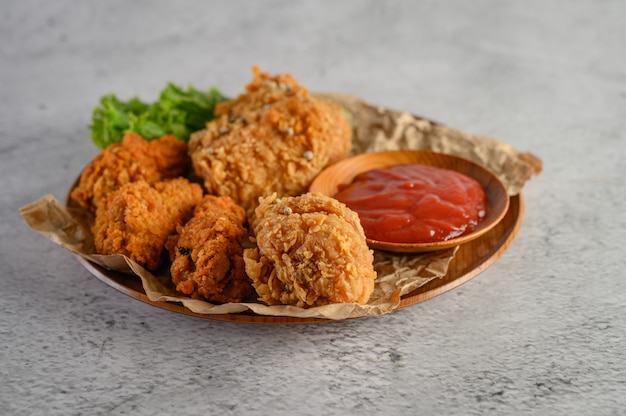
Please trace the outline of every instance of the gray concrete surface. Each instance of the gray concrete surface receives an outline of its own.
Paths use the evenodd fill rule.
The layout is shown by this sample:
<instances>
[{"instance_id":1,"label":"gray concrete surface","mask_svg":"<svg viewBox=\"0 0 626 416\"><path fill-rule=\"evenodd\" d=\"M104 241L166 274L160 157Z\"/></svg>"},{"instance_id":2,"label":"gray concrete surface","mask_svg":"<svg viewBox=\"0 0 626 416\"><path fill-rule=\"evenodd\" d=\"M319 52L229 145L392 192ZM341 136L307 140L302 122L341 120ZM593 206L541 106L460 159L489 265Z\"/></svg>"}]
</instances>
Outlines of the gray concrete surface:
<instances>
[{"instance_id":1,"label":"gray concrete surface","mask_svg":"<svg viewBox=\"0 0 626 416\"><path fill-rule=\"evenodd\" d=\"M254 1L117 1L103 2L8 0L0 8L0 339L0 413L10 415L191 414L248 415L392 415L620 415L626 413L626 284L623 255L626 232L626 30L624 1ZM523 226L509 250L493 266L454 291L385 316L330 324L295 326L255 326L203 320L161 310L118 293L91 276L70 254L29 229L17 209L49 192L63 200L72 181L97 151L90 141L88 127L92 108L105 93L153 99L167 81L204 87L215 85L231 96L241 91L255 62L268 72L290 72L311 90L349 93L391 108L407 110L473 133L489 135L542 158L546 170L523 188L526 207Z\"/></svg>"}]
</instances>

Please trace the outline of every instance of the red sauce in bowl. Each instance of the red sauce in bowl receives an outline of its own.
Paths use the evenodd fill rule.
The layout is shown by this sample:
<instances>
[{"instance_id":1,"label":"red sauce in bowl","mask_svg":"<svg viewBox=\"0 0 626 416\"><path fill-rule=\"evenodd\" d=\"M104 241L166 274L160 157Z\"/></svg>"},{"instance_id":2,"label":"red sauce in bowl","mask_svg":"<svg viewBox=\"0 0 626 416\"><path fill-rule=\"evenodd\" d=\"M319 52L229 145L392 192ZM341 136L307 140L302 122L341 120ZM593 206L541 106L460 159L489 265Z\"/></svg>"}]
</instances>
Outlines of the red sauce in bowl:
<instances>
[{"instance_id":1,"label":"red sauce in bowl","mask_svg":"<svg viewBox=\"0 0 626 416\"><path fill-rule=\"evenodd\" d=\"M421 243L445 241L465 234L472 231L486 215L487 205L487 196L481 184L468 176L454 171L421 164L405 164L374 170L358 175L351 184L342 187L334 197L348 206L358 214L367 239L396 243Z\"/></svg>"}]
</instances>

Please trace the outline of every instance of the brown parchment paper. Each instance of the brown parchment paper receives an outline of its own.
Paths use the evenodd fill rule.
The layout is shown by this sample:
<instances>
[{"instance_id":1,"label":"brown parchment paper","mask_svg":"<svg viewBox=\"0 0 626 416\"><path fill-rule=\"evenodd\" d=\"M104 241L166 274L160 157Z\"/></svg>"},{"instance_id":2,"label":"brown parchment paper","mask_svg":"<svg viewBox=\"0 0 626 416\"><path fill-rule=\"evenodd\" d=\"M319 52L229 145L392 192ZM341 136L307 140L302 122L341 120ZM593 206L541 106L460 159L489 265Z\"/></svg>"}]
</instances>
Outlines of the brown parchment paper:
<instances>
[{"instance_id":1,"label":"brown parchment paper","mask_svg":"<svg viewBox=\"0 0 626 416\"><path fill-rule=\"evenodd\" d=\"M40 199L20 208L21 214L31 228L73 253L107 269L136 275L141 280L144 291L151 301L169 301L181 303L192 312L203 314L225 314L251 311L260 315L331 319L336 320L384 314L392 311L398 307L402 296L409 293L430 281L445 276L458 247L436 252L405 255L375 251L374 265L378 275L374 291L367 305L347 304L333 304L306 309L292 306L269 306L256 302L231 303L218 305L182 296L174 290L168 270L153 274L123 255L99 255L94 252L93 237L90 230L94 218L69 200L67 205L61 205L52 195L45 195ZM356 97L336 94L315 94L320 97L338 102L349 112L354 129L353 144L353 154L374 151L406 149L429 150L461 156L486 166L498 175L512 196L517 194L530 177L541 173L541 161L530 153L519 152L507 144L488 137L469 134L405 112L391 110L372 105Z\"/></svg>"}]
</instances>

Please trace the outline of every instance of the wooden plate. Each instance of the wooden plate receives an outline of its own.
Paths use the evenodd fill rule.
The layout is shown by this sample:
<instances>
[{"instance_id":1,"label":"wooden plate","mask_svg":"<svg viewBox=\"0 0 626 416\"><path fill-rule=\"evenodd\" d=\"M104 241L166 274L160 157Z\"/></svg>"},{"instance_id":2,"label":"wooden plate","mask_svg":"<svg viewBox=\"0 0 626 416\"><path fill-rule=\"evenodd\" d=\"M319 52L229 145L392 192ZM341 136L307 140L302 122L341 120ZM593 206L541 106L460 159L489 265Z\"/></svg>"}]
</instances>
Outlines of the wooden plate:
<instances>
[{"instance_id":1,"label":"wooden plate","mask_svg":"<svg viewBox=\"0 0 626 416\"><path fill-rule=\"evenodd\" d=\"M507 211L509 203L509 196L504 185L493 172L486 168L469 160L457 156L425 150L398 150L388 151L363 153L343 160L323 170L315 179L309 188L310 192L318 192L332 197L338 192L340 186L351 184L356 176L369 171L398 165L415 164L426 165L449 170L457 172L472 178L481 184L487 195L487 214L475 229L463 235L443 241L415 243L394 243L367 238L368 245L372 248L401 253L415 253L441 250L464 244L483 235L501 221Z\"/></svg>"},{"instance_id":2,"label":"wooden plate","mask_svg":"<svg viewBox=\"0 0 626 416\"><path fill-rule=\"evenodd\" d=\"M442 294L470 280L494 263L508 248L517 234L522 224L524 209L523 196L520 194L510 198L509 206L502 220L490 230L478 238L461 245L455 256L450 263L448 273L442 278L433 280L401 298L400 309L418 303ZM94 276L112 288L133 298L151 305L170 311L206 319L245 323L268 324L285 324L335 322L330 320L311 318L281 317L259 315L252 313L244 313L220 315L212 314L199 314L192 312L178 303L170 302L155 302L148 299L142 287L140 279L134 276L105 269L84 259L80 256L76 256L79 262Z\"/></svg>"}]
</instances>

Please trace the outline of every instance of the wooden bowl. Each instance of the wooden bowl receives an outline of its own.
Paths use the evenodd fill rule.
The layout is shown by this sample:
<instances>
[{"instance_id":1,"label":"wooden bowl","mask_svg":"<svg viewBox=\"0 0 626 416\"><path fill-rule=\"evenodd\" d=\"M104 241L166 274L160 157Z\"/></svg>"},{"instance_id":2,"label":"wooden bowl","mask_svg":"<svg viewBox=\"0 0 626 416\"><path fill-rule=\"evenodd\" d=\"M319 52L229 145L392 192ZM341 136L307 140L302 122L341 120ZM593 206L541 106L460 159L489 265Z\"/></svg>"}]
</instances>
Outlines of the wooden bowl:
<instances>
[{"instance_id":1,"label":"wooden bowl","mask_svg":"<svg viewBox=\"0 0 626 416\"><path fill-rule=\"evenodd\" d=\"M365 153L346 159L328 167L317 176L309 188L309 192L318 192L332 197L337 193L340 185L350 184L357 175L371 170L404 164L423 164L452 170L466 175L478 181L484 188L488 199L487 214L472 232L445 241L421 243L396 243L367 239L368 245L372 248L388 251L407 253L425 252L445 249L469 242L483 235L500 222L507 212L509 205L509 196L505 187L495 174L486 168L469 160L459 157L430 151L414 150L402 150Z\"/></svg>"}]
</instances>

